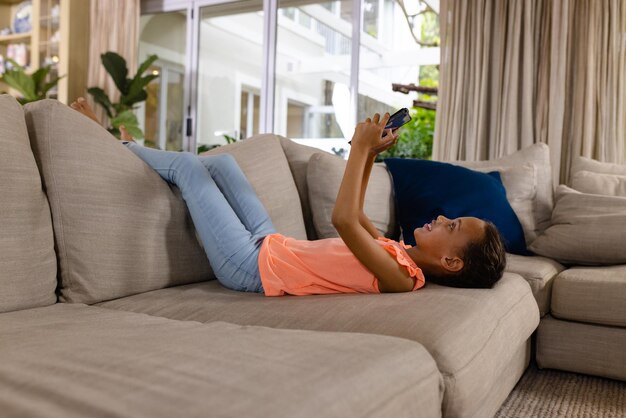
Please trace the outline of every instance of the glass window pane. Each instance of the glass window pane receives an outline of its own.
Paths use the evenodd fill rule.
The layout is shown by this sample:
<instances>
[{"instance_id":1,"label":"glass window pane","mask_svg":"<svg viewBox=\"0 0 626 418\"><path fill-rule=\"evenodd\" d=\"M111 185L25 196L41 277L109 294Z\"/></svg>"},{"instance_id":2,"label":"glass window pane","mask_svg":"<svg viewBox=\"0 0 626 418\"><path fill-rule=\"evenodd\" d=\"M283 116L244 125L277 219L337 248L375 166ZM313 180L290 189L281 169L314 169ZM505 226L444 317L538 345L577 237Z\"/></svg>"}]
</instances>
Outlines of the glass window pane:
<instances>
[{"instance_id":1,"label":"glass window pane","mask_svg":"<svg viewBox=\"0 0 626 418\"><path fill-rule=\"evenodd\" d=\"M182 69L176 70L172 68L168 68L167 75L167 100L165 126L165 149L175 151L182 150L183 144L184 114L184 74Z\"/></svg>"},{"instance_id":2,"label":"glass window pane","mask_svg":"<svg viewBox=\"0 0 626 418\"><path fill-rule=\"evenodd\" d=\"M412 106L413 97L408 95L392 91L392 83L409 84L418 82L420 49L412 37L410 29L399 6L392 0L366 0L364 7L364 31L361 35L358 110L358 120L362 120L376 112L392 112L400 108Z\"/></svg>"},{"instance_id":3,"label":"glass window pane","mask_svg":"<svg viewBox=\"0 0 626 418\"><path fill-rule=\"evenodd\" d=\"M259 92L247 86L242 86L241 101L239 139L244 139L260 133L259 131L260 111L260 97Z\"/></svg>"},{"instance_id":4,"label":"glass window pane","mask_svg":"<svg viewBox=\"0 0 626 418\"><path fill-rule=\"evenodd\" d=\"M352 113L350 106L349 86L350 82L352 21L352 0L345 0L319 3L305 3L295 6L293 1L289 2L289 7L283 7L279 4L277 35L276 83L275 98L275 118L274 129L276 133L289 137L297 142L316 147L330 152L348 149L346 137L351 137L353 128Z\"/></svg>"},{"instance_id":5,"label":"glass window pane","mask_svg":"<svg viewBox=\"0 0 626 418\"><path fill-rule=\"evenodd\" d=\"M142 15L140 19L140 26L139 61L143 62L149 55L156 54L159 58L150 68L150 73L160 75L147 86L148 97L146 101L141 103L137 113L140 126L144 130L145 145L170 150L182 151L183 145L185 110L184 100L186 51L186 11ZM162 30L167 27L167 31Z\"/></svg>"},{"instance_id":6,"label":"glass window pane","mask_svg":"<svg viewBox=\"0 0 626 418\"><path fill-rule=\"evenodd\" d=\"M197 122L197 146L210 146L226 144L232 138L240 139L259 132L260 93L263 69L262 45L263 23L262 1L241 1L201 8L199 43Z\"/></svg>"},{"instance_id":7,"label":"glass window pane","mask_svg":"<svg viewBox=\"0 0 626 418\"><path fill-rule=\"evenodd\" d=\"M438 78L439 48L419 46L412 34L428 33L432 31L424 27L416 27L424 24L424 19L414 20L411 27L399 6L394 0L365 0L364 9L364 26L361 34L358 109L358 120L362 120L376 112L394 112L404 106L412 110L414 120L421 119L423 124L425 118L434 123L434 112L430 110L424 111L413 108L413 101L419 98L416 92L405 94L392 91L392 84L437 86L433 78ZM402 135L413 135L416 139L421 133L416 129L412 130L408 124ZM430 25L439 23L431 20Z\"/></svg>"}]
</instances>

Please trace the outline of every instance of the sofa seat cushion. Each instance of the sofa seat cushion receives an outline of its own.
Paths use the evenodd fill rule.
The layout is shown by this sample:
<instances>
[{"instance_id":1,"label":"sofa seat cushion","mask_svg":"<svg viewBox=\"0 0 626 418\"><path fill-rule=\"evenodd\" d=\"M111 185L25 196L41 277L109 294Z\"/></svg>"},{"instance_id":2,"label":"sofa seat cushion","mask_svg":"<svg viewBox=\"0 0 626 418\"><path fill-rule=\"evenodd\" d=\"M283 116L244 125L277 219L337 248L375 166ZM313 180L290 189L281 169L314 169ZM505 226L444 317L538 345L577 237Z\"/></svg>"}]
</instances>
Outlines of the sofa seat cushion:
<instances>
[{"instance_id":1,"label":"sofa seat cushion","mask_svg":"<svg viewBox=\"0 0 626 418\"><path fill-rule=\"evenodd\" d=\"M190 321L178 321L81 305L58 304L54 306L0 315L0 410L5 417L30 416L61 417L107 416L128 417L244 417L297 416L307 417L388 416L440 417L442 392L441 377L432 358L420 344L396 338L344 333L322 333L241 326L219 322L206 324Z\"/></svg>"},{"instance_id":2,"label":"sofa seat cushion","mask_svg":"<svg viewBox=\"0 0 626 418\"><path fill-rule=\"evenodd\" d=\"M0 312L46 306L56 303L57 266L50 208L42 187L42 181L31 148L22 106L12 97L0 94Z\"/></svg>"},{"instance_id":3,"label":"sofa seat cushion","mask_svg":"<svg viewBox=\"0 0 626 418\"><path fill-rule=\"evenodd\" d=\"M554 282L552 301L552 315L558 318L589 323L626 327L626 265L618 266L592 267L575 267L564 271L557 276Z\"/></svg>"},{"instance_id":4,"label":"sofa seat cushion","mask_svg":"<svg viewBox=\"0 0 626 418\"><path fill-rule=\"evenodd\" d=\"M534 296L539 307L540 315L543 316L550 312L550 302L553 280L565 267L559 263L551 259L538 256L522 256L507 253L507 260L506 271L518 274L524 278L530 285Z\"/></svg>"},{"instance_id":5,"label":"sofa seat cushion","mask_svg":"<svg viewBox=\"0 0 626 418\"><path fill-rule=\"evenodd\" d=\"M540 321L537 305L527 282L516 274L506 273L493 289L453 289L430 284L417 292L397 294L299 296L267 297L259 294L243 293L228 290L215 281L160 290L99 304L103 307L144 313L171 318L204 322L224 321L245 325L260 325L278 328L357 332L399 337L418 342L426 347L435 360L446 381L446 393L444 401L444 415L473 416L490 395L492 388L498 384L496 377L511 359L514 353L530 336Z\"/></svg>"}]
</instances>

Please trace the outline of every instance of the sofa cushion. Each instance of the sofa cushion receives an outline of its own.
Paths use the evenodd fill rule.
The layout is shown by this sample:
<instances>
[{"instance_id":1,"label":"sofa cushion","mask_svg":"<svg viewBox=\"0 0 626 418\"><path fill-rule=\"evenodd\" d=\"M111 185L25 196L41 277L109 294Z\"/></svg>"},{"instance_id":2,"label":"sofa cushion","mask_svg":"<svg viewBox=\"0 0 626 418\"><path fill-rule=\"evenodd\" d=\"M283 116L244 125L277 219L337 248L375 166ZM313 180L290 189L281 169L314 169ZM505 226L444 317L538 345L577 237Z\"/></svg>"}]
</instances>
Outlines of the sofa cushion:
<instances>
[{"instance_id":1,"label":"sofa cushion","mask_svg":"<svg viewBox=\"0 0 626 418\"><path fill-rule=\"evenodd\" d=\"M518 219L524 231L525 242L528 246L536 237L536 222L534 212L535 202L537 191L537 167L533 164L527 163L522 165L510 167L494 166L485 168L477 167L472 168L472 170L488 173L494 171L499 173L501 178L502 183L505 188L507 200L510 204ZM458 165L455 161L453 164Z\"/></svg>"},{"instance_id":2,"label":"sofa cushion","mask_svg":"<svg viewBox=\"0 0 626 418\"><path fill-rule=\"evenodd\" d=\"M506 271L518 274L524 278L529 283L539 308L541 317L550 312L550 303L554 278L566 268L559 263L551 259L539 256L521 256L507 253Z\"/></svg>"},{"instance_id":3,"label":"sofa cushion","mask_svg":"<svg viewBox=\"0 0 626 418\"><path fill-rule=\"evenodd\" d=\"M581 171L587 171L597 173L621 175L626 175L626 164L621 164L602 162L578 155L573 161L570 173L572 176Z\"/></svg>"},{"instance_id":4,"label":"sofa cushion","mask_svg":"<svg viewBox=\"0 0 626 418\"><path fill-rule=\"evenodd\" d=\"M508 252L519 254L528 254L522 227L508 200L498 172L482 173L452 164L425 160L392 158L384 160L392 176L398 217L404 240L408 245L416 245L413 231L441 215L451 219L467 216L472 216L492 222L498 228Z\"/></svg>"},{"instance_id":5,"label":"sofa cushion","mask_svg":"<svg viewBox=\"0 0 626 418\"><path fill-rule=\"evenodd\" d=\"M542 143L536 143L509 155L497 159L484 161L456 161L451 163L476 170L483 171L500 171L517 167L519 174L503 176L503 183L509 194L515 190L514 195L521 196L524 190L529 190L529 178L524 176L522 172L534 169L536 183L535 187L536 193L532 198L515 201L511 201L511 205L520 219L523 227L527 243L531 243L539 233L549 227L553 205L553 190L552 171L550 162L549 147ZM531 219L523 214L528 210L524 208L531 203L533 216Z\"/></svg>"},{"instance_id":6,"label":"sofa cushion","mask_svg":"<svg viewBox=\"0 0 626 418\"><path fill-rule=\"evenodd\" d=\"M290 169L299 194L308 239L314 240L319 238L315 229L313 222L308 193L308 188L306 176L309 161L312 155L320 152L320 149L299 144L287 138L279 136L280 142L289 164Z\"/></svg>"},{"instance_id":7,"label":"sofa cushion","mask_svg":"<svg viewBox=\"0 0 626 418\"><path fill-rule=\"evenodd\" d=\"M95 122L54 100L45 100L26 105L26 119L35 158L42 174L43 182L51 207L57 253L60 265L61 300L68 302L92 303L170 286L206 280L213 277L205 254L196 238L192 221L177 189L171 187L153 170Z\"/></svg>"},{"instance_id":8,"label":"sofa cushion","mask_svg":"<svg viewBox=\"0 0 626 418\"><path fill-rule=\"evenodd\" d=\"M219 322L204 324L191 321L177 321L80 305L57 304L56 306L0 315L0 333L4 342L0 347L0 408L3 416L90 417L204 417L208 416L253 417L296 416L302 417L393 416L440 416L442 393L441 377L432 358L419 344L401 339L352 333L326 333L245 327Z\"/></svg>"},{"instance_id":9,"label":"sofa cushion","mask_svg":"<svg viewBox=\"0 0 626 418\"><path fill-rule=\"evenodd\" d=\"M22 108L15 99L7 95L0 95L0 289L0 313L9 311L50 305L56 303L56 260L50 208L43 190L39 173L30 145Z\"/></svg>"},{"instance_id":10,"label":"sofa cushion","mask_svg":"<svg viewBox=\"0 0 626 418\"><path fill-rule=\"evenodd\" d=\"M558 318L591 323L626 327L626 265L620 266L592 267L585 268L581 267L571 268L560 273L555 279L552 296L552 315Z\"/></svg>"},{"instance_id":11,"label":"sofa cushion","mask_svg":"<svg viewBox=\"0 0 626 418\"><path fill-rule=\"evenodd\" d=\"M279 233L298 239L307 239L306 230L302 213L302 208L296 186L278 136L271 134L263 134L232 144L216 148L203 154L208 155L227 153L233 155L263 204Z\"/></svg>"},{"instance_id":12,"label":"sofa cushion","mask_svg":"<svg viewBox=\"0 0 626 418\"><path fill-rule=\"evenodd\" d=\"M155 291L104 303L99 306L173 318L205 322L224 321L245 325L259 325L280 328L367 333L399 337L418 342L423 345L433 357L445 380L444 416L473 417L491 397L491 392L501 384L501 373L533 332L539 321L539 313L530 288L526 281L516 274L506 273L493 289L455 289L429 284L420 291L400 294L289 296L269 298L259 294L236 292L226 289L215 281Z\"/></svg>"},{"instance_id":13,"label":"sofa cushion","mask_svg":"<svg viewBox=\"0 0 626 418\"><path fill-rule=\"evenodd\" d=\"M591 171L582 170L573 174L571 180L571 187L579 192L612 196L619 196L626 197L626 175L608 174L591 172Z\"/></svg>"},{"instance_id":14,"label":"sofa cushion","mask_svg":"<svg viewBox=\"0 0 626 418\"><path fill-rule=\"evenodd\" d=\"M542 319L537 332L537 345L536 356L539 367L557 369L586 374L589 374L626 381L626 329L617 327L595 325L569 321L559 320L548 315Z\"/></svg>"},{"instance_id":15,"label":"sofa cushion","mask_svg":"<svg viewBox=\"0 0 626 418\"><path fill-rule=\"evenodd\" d=\"M608 196L593 194L580 193L564 185L559 185L556 192L556 202L552 217L552 225L530 245L530 249L537 254L552 258L564 263L591 265L606 264L619 264L626 263L626 197Z\"/></svg>"},{"instance_id":16,"label":"sofa cushion","mask_svg":"<svg viewBox=\"0 0 626 418\"><path fill-rule=\"evenodd\" d=\"M347 162L339 157L326 153L317 153L310 158L307 170L307 180L310 204L314 223L317 233L320 238L338 237L339 235L332 224L332 214ZM364 204L364 211L377 229L384 236L390 238L397 238L398 234L395 217L395 208L391 178L385 166L381 164L375 164L371 173Z\"/></svg>"}]
</instances>

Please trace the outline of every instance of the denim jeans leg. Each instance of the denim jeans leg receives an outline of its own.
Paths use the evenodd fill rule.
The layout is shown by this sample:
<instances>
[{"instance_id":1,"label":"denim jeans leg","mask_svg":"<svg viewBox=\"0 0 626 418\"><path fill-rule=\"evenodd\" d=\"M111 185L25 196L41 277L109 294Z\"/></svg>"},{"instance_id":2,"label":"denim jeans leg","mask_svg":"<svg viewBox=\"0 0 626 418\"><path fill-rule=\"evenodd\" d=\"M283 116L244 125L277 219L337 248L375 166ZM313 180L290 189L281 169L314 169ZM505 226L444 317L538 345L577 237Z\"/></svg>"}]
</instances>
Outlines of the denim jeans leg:
<instances>
[{"instance_id":1,"label":"denim jeans leg","mask_svg":"<svg viewBox=\"0 0 626 418\"><path fill-rule=\"evenodd\" d=\"M224 286L238 291L263 292L258 268L258 256L262 241L252 235L241 222L205 167L195 155L185 152L172 152L156 150L143 147L132 142L126 145L135 154L155 170L166 181L179 187L185 201L212 268L218 279Z\"/></svg>"},{"instance_id":2,"label":"denim jeans leg","mask_svg":"<svg viewBox=\"0 0 626 418\"><path fill-rule=\"evenodd\" d=\"M246 228L254 236L262 239L267 235L277 232L268 213L237 163L233 156L229 154L218 154L220 155L202 156L198 157L202 163L207 169L226 199Z\"/></svg>"}]
</instances>

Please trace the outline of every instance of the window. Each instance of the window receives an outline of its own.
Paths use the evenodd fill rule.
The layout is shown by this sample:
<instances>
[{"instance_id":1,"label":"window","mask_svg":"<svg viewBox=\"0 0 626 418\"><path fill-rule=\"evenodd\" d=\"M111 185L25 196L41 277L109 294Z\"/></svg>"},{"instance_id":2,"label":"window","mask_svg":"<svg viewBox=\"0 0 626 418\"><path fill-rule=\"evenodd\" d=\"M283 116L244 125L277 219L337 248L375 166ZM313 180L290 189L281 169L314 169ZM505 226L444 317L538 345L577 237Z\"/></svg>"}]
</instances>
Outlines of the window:
<instances>
[{"instance_id":1,"label":"window","mask_svg":"<svg viewBox=\"0 0 626 418\"><path fill-rule=\"evenodd\" d=\"M241 97L240 127L239 132L238 139L244 139L250 137L259 133L260 98L259 94L254 92L249 88L243 89L242 88Z\"/></svg>"},{"instance_id":2,"label":"window","mask_svg":"<svg viewBox=\"0 0 626 418\"><path fill-rule=\"evenodd\" d=\"M299 142L329 151L344 149L357 121L376 112L393 111L401 107L411 107L414 97L392 91L391 83L417 84L425 66L439 64L439 49L420 47L412 36L423 26L417 19L410 25L396 0L362 0L360 5L352 0L319 1L309 0L194 0L142 1L142 9L148 12L167 11L167 20L151 26L151 33L161 41L152 46L155 54L168 54L167 61L186 64L185 104L191 118L192 135L189 147L204 145L208 147L226 143L228 137L242 139L259 133L270 132L289 137ZM154 86L154 95L162 95L161 87ZM187 39L186 48L180 48L180 39ZM144 21L142 16L142 31L150 29ZM177 7L186 7L186 11L171 12ZM353 33L353 25L359 25L360 31ZM161 134L156 124L152 132ZM182 18L186 26L177 23Z\"/></svg>"}]
</instances>

